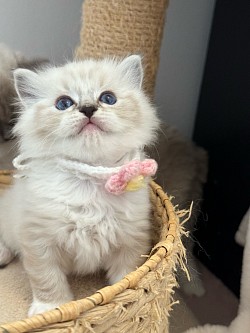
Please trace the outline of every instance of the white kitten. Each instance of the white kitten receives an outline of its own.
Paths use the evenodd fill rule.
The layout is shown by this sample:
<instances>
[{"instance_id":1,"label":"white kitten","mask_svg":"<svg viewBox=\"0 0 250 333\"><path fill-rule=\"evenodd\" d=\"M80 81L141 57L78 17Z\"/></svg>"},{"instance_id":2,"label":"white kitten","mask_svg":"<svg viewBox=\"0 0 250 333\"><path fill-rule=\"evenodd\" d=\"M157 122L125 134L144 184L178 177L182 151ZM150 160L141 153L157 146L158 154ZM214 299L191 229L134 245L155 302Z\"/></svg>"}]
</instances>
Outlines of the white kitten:
<instances>
[{"instance_id":1,"label":"white kitten","mask_svg":"<svg viewBox=\"0 0 250 333\"><path fill-rule=\"evenodd\" d=\"M91 60L70 63L62 67L48 69L35 73L26 69L17 69L14 73L16 87L21 103L21 114L14 131L20 141L20 158L15 163L22 171L22 178L16 179L14 186L1 199L0 238L0 266L9 263L16 254L20 255L30 280L34 299L28 315L42 312L72 299L72 294L68 285L66 275L70 273L88 274L102 268L106 270L110 283L116 282L143 262L141 255L148 253L150 242L150 224L149 219L150 207L148 186L133 192L125 192L119 195L110 194L105 188L105 182L101 176L90 175L91 171L110 170L117 168L134 159L144 159L143 147L153 142L158 124L156 113L141 89L143 74L140 56L132 55L119 62L115 60L106 59L97 61ZM88 169L89 173L85 174L83 170ZM98 166L106 168L93 168Z\"/></svg>"}]
</instances>

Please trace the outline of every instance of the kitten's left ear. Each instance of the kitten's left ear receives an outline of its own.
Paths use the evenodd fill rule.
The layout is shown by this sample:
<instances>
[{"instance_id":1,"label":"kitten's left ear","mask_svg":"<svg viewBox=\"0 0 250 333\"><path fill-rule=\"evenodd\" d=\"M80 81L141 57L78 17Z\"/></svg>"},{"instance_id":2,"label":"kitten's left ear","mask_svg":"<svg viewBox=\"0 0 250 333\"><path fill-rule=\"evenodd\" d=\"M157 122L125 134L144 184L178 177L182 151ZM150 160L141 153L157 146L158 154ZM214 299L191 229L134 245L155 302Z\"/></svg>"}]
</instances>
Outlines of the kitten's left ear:
<instances>
[{"instance_id":1,"label":"kitten's left ear","mask_svg":"<svg viewBox=\"0 0 250 333\"><path fill-rule=\"evenodd\" d=\"M13 71L15 86L16 91L21 102L25 105L27 105L35 103L40 96L42 91L42 87L41 80L38 74L32 71L31 70L18 68L19 69L17 69Z\"/></svg>"},{"instance_id":2,"label":"kitten's left ear","mask_svg":"<svg viewBox=\"0 0 250 333\"><path fill-rule=\"evenodd\" d=\"M141 88L143 79L143 71L141 57L138 55L131 55L124 59L119 65L122 71L122 74L129 79L132 84L133 84L135 88Z\"/></svg>"}]
</instances>

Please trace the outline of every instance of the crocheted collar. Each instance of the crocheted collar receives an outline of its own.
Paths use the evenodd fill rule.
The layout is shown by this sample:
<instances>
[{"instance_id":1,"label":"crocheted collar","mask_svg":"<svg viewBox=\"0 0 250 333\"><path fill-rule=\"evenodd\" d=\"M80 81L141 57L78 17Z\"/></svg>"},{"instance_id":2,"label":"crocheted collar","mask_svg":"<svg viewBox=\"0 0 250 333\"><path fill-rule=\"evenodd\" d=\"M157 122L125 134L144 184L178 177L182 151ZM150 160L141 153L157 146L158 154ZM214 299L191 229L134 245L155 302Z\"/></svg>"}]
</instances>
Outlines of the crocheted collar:
<instances>
[{"instance_id":1,"label":"crocheted collar","mask_svg":"<svg viewBox=\"0 0 250 333\"><path fill-rule=\"evenodd\" d=\"M145 185L145 177L151 176L155 175L157 168L157 163L151 159L140 160L141 152L139 150L125 155L118 161L125 161L122 165L115 167L111 167L95 166L58 156L46 158L49 161L55 160L56 168L61 171L70 173L82 180L94 178L104 181L106 190L113 194L118 195L126 191L134 191L138 190ZM23 177L28 177L28 173L32 168L32 161L39 159L44 160L44 157L28 157L22 154L13 159L13 166L20 172L16 174L16 178Z\"/></svg>"}]
</instances>

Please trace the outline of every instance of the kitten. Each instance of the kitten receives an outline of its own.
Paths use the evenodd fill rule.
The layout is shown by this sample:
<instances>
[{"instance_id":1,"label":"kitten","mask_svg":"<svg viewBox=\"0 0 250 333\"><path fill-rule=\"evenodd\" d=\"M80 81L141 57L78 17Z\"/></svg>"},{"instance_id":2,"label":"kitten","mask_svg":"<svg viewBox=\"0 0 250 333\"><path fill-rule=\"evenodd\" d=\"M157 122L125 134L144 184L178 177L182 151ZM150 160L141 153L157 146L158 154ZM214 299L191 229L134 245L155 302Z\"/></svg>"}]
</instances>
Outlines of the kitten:
<instances>
[{"instance_id":1,"label":"kitten","mask_svg":"<svg viewBox=\"0 0 250 333\"><path fill-rule=\"evenodd\" d=\"M18 68L26 68L33 69L38 68L48 61L41 59L34 59L28 60L22 55L18 52L13 51L5 45L0 43L0 142L6 141L11 139L11 130L14 124L16 116L15 111L14 101L17 96L14 85L12 73L12 70Z\"/></svg>"},{"instance_id":2,"label":"kitten","mask_svg":"<svg viewBox=\"0 0 250 333\"><path fill-rule=\"evenodd\" d=\"M20 157L15 163L21 170L21 176L1 200L0 233L0 265L7 265L16 254L20 255L29 277L33 293L33 302L29 311L29 315L43 312L71 300L72 296L66 277L69 273L89 274L101 269L106 270L108 279L112 285L143 262L141 255L148 253L150 246L150 206L148 185L134 192L125 192L117 196L108 192L104 186L104 181L100 175L95 178L82 171L86 169L97 173L114 167L118 168L134 159L144 159L143 147L154 140L159 122L154 109L141 89L143 74L140 56L132 55L121 61L105 59L69 63L62 67L45 69L36 73L25 69L18 69L14 71L15 84L21 106L21 113L14 130L20 141Z\"/></svg>"}]
</instances>

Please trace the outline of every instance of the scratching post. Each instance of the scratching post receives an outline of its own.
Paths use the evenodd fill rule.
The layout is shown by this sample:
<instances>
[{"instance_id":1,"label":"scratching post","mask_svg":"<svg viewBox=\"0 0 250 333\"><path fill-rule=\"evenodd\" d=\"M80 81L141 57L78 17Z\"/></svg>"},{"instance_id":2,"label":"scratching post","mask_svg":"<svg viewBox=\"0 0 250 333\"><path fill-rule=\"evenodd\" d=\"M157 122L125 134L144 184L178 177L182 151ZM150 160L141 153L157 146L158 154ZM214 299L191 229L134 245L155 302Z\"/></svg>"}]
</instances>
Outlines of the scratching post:
<instances>
[{"instance_id":1,"label":"scratching post","mask_svg":"<svg viewBox=\"0 0 250 333\"><path fill-rule=\"evenodd\" d=\"M76 51L76 57L79 59L90 57L96 58L106 56L125 56L133 53L142 55L145 73L144 86L144 90L149 96L153 96L154 89L159 60L160 48L163 32L165 16L165 12L168 4L168 0L128 0L124 1L110 0L85 0L83 6L83 23L80 35L80 44Z\"/></svg>"}]
</instances>

